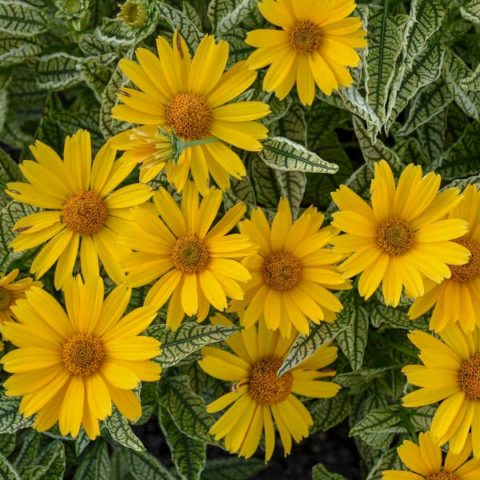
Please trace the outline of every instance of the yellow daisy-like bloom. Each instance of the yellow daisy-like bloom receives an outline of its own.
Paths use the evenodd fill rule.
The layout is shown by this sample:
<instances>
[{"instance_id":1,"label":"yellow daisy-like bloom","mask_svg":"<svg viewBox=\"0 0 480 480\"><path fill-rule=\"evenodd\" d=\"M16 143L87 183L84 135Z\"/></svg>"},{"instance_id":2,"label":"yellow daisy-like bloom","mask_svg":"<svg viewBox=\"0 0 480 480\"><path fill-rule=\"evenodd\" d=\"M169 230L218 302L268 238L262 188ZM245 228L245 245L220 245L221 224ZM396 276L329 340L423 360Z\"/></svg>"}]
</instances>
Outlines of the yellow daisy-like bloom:
<instances>
[{"instance_id":1,"label":"yellow daisy-like bloom","mask_svg":"<svg viewBox=\"0 0 480 480\"><path fill-rule=\"evenodd\" d=\"M14 228L19 234L9 245L17 252L46 243L37 255L31 266L31 272L40 278L57 262L54 279L56 288L60 289L71 274L79 251L82 273L86 276L99 276L98 257L113 282L122 283L125 277L120 265L120 258L128 252L118 244L116 237L119 229L128 228L128 215L130 207L143 203L151 197L151 187L141 184L133 184L114 190L130 173L135 166L115 160L116 153L108 143L101 148L92 163L90 133L80 130L70 137L66 137L63 162L51 147L39 141L30 147L36 161L24 161L19 167L29 183L15 182L7 184L7 193L16 200L45 210L19 219Z\"/></svg>"},{"instance_id":2,"label":"yellow daisy-like bloom","mask_svg":"<svg viewBox=\"0 0 480 480\"><path fill-rule=\"evenodd\" d=\"M340 265L340 270L350 278L361 273L358 285L359 293L367 299L375 292L381 282L385 302L395 307L399 302L404 285L409 296L416 298L424 295L424 277L438 283L452 275L449 265L462 265L468 262L471 253L462 244L451 241L467 233L468 225L465 220L445 217L462 200L457 188L448 188L439 193L441 176L432 172L422 177L422 167L411 164L404 169L396 186L391 167L383 160L375 164L375 173L371 185L371 206L349 188L343 185L331 196L341 211L334 213L332 225L347 233L332 240L337 253L352 255Z\"/></svg>"},{"instance_id":3,"label":"yellow daisy-like bloom","mask_svg":"<svg viewBox=\"0 0 480 480\"><path fill-rule=\"evenodd\" d=\"M449 441L450 450L454 453L459 453L465 445L469 431L471 430L474 455L480 459L480 331L477 327L473 332L466 333L456 324L450 324L439 333L440 339L420 331L411 332L408 337L420 350L419 357L424 365L407 365L403 370L409 382L422 388L405 396L403 402L406 407L417 407L441 402L434 415L431 427L432 435L437 443L443 444Z\"/></svg>"},{"instance_id":4,"label":"yellow daisy-like bloom","mask_svg":"<svg viewBox=\"0 0 480 480\"><path fill-rule=\"evenodd\" d=\"M325 95L331 95L333 90L351 85L353 80L348 67L357 67L361 59L355 49L365 47L367 43L361 21L358 17L348 17L356 7L354 0L264 0L257 4L262 14L267 20L282 29L262 29L249 32L245 43L258 48L247 60L249 68L257 69L270 65L263 82L263 88L268 91L274 91L280 99L285 98L296 83L298 94L301 102L306 105L311 105L314 99L316 84Z\"/></svg>"},{"instance_id":5,"label":"yellow daisy-like bloom","mask_svg":"<svg viewBox=\"0 0 480 480\"><path fill-rule=\"evenodd\" d=\"M292 438L297 442L308 436L308 432L313 423L310 414L303 404L296 398L295 394L313 398L330 398L335 396L340 389L340 385L320 379L334 376L335 372L331 370L321 370L336 359L337 349L331 346L323 346L313 355L301 364L277 378L277 372L294 340L295 336L285 338L267 328L263 321L232 336L225 341L233 353L218 348L208 347L202 349L203 358L199 363L202 369L211 376L222 380L235 382L231 392L224 395L208 405L207 410L211 413L217 412L233 404L211 428L210 433L218 440L224 438L226 449L247 458L253 455L257 449L263 432L265 436L265 461L271 458L275 444L275 424L279 432L285 455L290 453L292 445ZM211 322L225 324L232 324L224 317L219 315Z\"/></svg>"},{"instance_id":6,"label":"yellow daisy-like bloom","mask_svg":"<svg viewBox=\"0 0 480 480\"><path fill-rule=\"evenodd\" d=\"M145 299L145 303L159 309L170 299L166 321L167 327L173 330L178 328L185 315L196 315L199 322L205 319L211 305L218 310L224 310L227 306L227 298L243 299L243 289L241 285L250 279L249 271L240 263L243 258L255 253L256 249L247 236L240 234L228 234L242 217L246 208L242 203L232 208L212 227L222 201L222 192L212 187L199 203L198 191L193 182L188 182L184 189L180 208L166 190L162 189L154 193L154 208L139 207L133 210L132 216L136 223L124 240L135 251L125 258L124 265L128 273L127 284L133 287L144 285L156 280Z\"/></svg>"},{"instance_id":7,"label":"yellow daisy-like bloom","mask_svg":"<svg viewBox=\"0 0 480 480\"><path fill-rule=\"evenodd\" d=\"M467 233L455 241L468 249L471 254L469 262L464 265L450 265L452 276L438 285L432 282L425 295L417 299L410 309L409 314L412 319L419 318L435 304L430 323L430 328L440 332L449 322L458 322L465 331L472 331L476 325L480 325L480 311L478 307L480 303L480 192L475 186L471 185L465 189L463 200L449 213L449 218L459 218L468 222L469 228Z\"/></svg>"},{"instance_id":8,"label":"yellow daisy-like bloom","mask_svg":"<svg viewBox=\"0 0 480 480\"><path fill-rule=\"evenodd\" d=\"M263 317L269 329L275 330L279 329L284 337L290 336L292 327L305 334L309 333L309 320L319 324L321 320L333 321L342 307L341 303L330 290L350 289L350 283L339 273L335 264L344 257L326 247L338 233L333 227L320 228L325 217L313 207L308 208L294 223L288 199L282 198L279 203L278 210L271 227L261 209L254 210L250 219L240 223L240 231L249 236L251 240L259 246L258 254L245 260L244 264L252 274L252 278L247 287L244 301L234 303L232 307L238 311L246 309L241 321L247 328Z\"/></svg>"},{"instance_id":9,"label":"yellow daisy-like bloom","mask_svg":"<svg viewBox=\"0 0 480 480\"><path fill-rule=\"evenodd\" d=\"M383 480L478 480L480 477L480 460L468 460L472 450L470 438L466 443L463 449L459 453L453 454L449 449L444 460L442 457L442 452L440 447L435 444L430 433L419 433L419 443L418 445L408 440L404 442L397 450L399 456L405 466L412 471L398 471L388 470L383 472Z\"/></svg>"},{"instance_id":10,"label":"yellow daisy-like bloom","mask_svg":"<svg viewBox=\"0 0 480 480\"><path fill-rule=\"evenodd\" d=\"M4 324L4 337L18 347L0 359L4 370L13 374L4 384L7 395L23 397L20 406L20 412L26 417L37 414L33 426L39 431L49 430L58 420L61 434L77 437L81 425L92 440L99 435L99 420L103 420L112 413L112 401L122 414L132 421L141 415L141 403L132 390L142 381L157 381L160 376L160 366L150 360L160 353L160 343L152 338L138 335L150 325L156 313L152 307L139 307L121 318L130 300L131 290L123 286L116 287L104 301L104 285L101 277L88 279L83 283L79 276L66 281L64 288L66 310L48 293L37 287L30 288L26 293L26 298L19 300L12 308L19 322Z\"/></svg>"},{"instance_id":11,"label":"yellow daisy-like bloom","mask_svg":"<svg viewBox=\"0 0 480 480\"><path fill-rule=\"evenodd\" d=\"M210 174L221 189L228 189L230 184L229 176L240 178L246 175L245 167L239 156L224 143L249 151L259 151L262 147L259 140L267 137L267 128L255 121L269 114L269 106L262 102L254 101L230 102L246 90L255 81L256 73L247 68L245 62L240 62L224 73L229 53L229 47L226 41L215 42L213 36L205 36L200 43L192 59L184 39L175 32L172 48L162 36L157 38L158 57L153 53L143 48L136 49L136 55L139 63L125 59L120 60L120 67L125 74L141 91L125 88L119 91L119 99L125 104L115 106L112 111L113 117L127 122L170 129L179 137L192 145L182 152L177 162L155 157L157 151L164 149L156 134L156 130L148 127L136 129L120 137L121 146L129 151L129 157L145 163L145 168L156 164L155 171L159 173L164 167L168 178L178 191L182 191L190 172L201 194L207 193ZM130 145L123 141L127 138L134 140ZM151 153L146 155L147 148Z\"/></svg>"},{"instance_id":12,"label":"yellow daisy-like bloom","mask_svg":"<svg viewBox=\"0 0 480 480\"><path fill-rule=\"evenodd\" d=\"M11 309L18 299L25 298L25 292L33 286L40 286L40 282L35 282L29 278L22 279L15 282L16 278L18 277L19 271L17 268L5 275L0 276L0 332L1 330L2 324L8 321L14 321L15 317Z\"/></svg>"}]
</instances>

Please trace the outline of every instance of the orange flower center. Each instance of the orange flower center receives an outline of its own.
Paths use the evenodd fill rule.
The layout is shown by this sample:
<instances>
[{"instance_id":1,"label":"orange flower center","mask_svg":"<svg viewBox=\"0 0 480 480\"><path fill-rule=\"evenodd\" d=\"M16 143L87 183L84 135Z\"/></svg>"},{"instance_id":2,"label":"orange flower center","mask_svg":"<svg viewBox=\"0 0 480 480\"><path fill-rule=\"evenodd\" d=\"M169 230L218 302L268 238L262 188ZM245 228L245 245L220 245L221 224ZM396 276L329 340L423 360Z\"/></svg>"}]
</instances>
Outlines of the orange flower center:
<instances>
[{"instance_id":1,"label":"orange flower center","mask_svg":"<svg viewBox=\"0 0 480 480\"><path fill-rule=\"evenodd\" d=\"M180 93L175 95L167 107L166 116L167 114L167 125L174 130L175 134L187 140L197 140L208 136L213 119L213 114L211 109L205 96L194 93Z\"/></svg>"},{"instance_id":2,"label":"orange flower center","mask_svg":"<svg viewBox=\"0 0 480 480\"><path fill-rule=\"evenodd\" d=\"M0 310L5 310L10 306L12 298L11 293L6 289L2 287L0 287Z\"/></svg>"},{"instance_id":3,"label":"orange flower center","mask_svg":"<svg viewBox=\"0 0 480 480\"><path fill-rule=\"evenodd\" d=\"M409 224L402 220L395 218L388 218L379 225L377 229L377 244L382 251L391 256L400 256L410 251L414 243L414 233Z\"/></svg>"},{"instance_id":4,"label":"orange flower center","mask_svg":"<svg viewBox=\"0 0 480 480\"><path fill-rule=\"evenodd\" d=\"M445 471L443 471L436 473L432 474L427 477L426 476L426 480L458 480L458 477L453 473Z\"/></svg>"},{"instance_id":5,"label":"orange flower center","mask_svg":"<svg viewBox=\"0 0 480 480\"><path fill-rule=\"evenodd\" d=\"M186 274L190 274L197 273L203 270L207 267L209 259L209 254L207 249L203 242L195 236L187 236L176 241L172 253L172 260L175 267L182 272Z\"/></svg>"},{"instance_id":6,"label":"orange flower center","mask_svg":"<svg viewBox=\"0 0 480 480\"><path fill-rule=\"evenodd\" d=\"M300 281L302 277L302 267L300 262L296 257L289 253L282 251L274 253L265 259L262 268L262 274L265 284L271 288L278 291L286 291L295 287Z\"/></svg>"},{"instance_id":7,"label":"orange flower center","mask_svg":"<svg viewBox=\"0 0 480 480\"><path fill-rule=\"evenodd\" d=\"M480 276L480 243L474 240L466 238L460 238L462 239L455 240L455 242L465 247L470 251L471 255L468 263L464 265L449 265L451 272L451 279L460 282L466 282Z\"/></svg>"},{"instance_id":8,"label":"orange flower center","mask_svg":"<svg viewBox=\"0 0 480 480\"><path fill-rule=\"evenodd\" d=\"M299 53L304 54L310 54L318 50L321 44L322 36L322 31L320 27L310 21L302 21L295 24L289 31L289 39L291 47Z\"/></svg>"},{"instance_id":9,"label":"orange flower center","mask_svg":"<svg viewBox=\"0 0 480 480\"><path fill-rule=\"evenodd\" d=\"M458 372L458 381L461 389L469 400L480 400L480 353L476 353L473 357L468 360L463 362Z\"/></svg>"},{"instance_id":10,"label":"orange flower center","mask_svg":"<svg viewBox=\"0 0 480 480\"><path fill-rule=\"evenodd\" d=\"M66 370L73 375L88 376L98 371L102 364L105 354L104 348L102 342L96 335L90 334L76 333L64 343L62 350L62 357Z\"/></svg>"},{"instance_id":11,"label":"orange flower center","mask_svg":"<svg viewBox=\"0 0 480 480\"><path fill-rule=\"evenodd\" d=\"M266 357L252 364L249 374L248 381L248 392L254 401L261 405L272 405L280 402L286 399L290 393L293 382L293 377L290 371L277 378L277 372L284 360L276 357Z\"/></svg>"},{"instance_id":12,"label":"orange flower center","mask_svg":"<svg viewBox=\"0 0 480 480\"><path fill-rule=\"evenodd\" d=\"M106 222L108 212L105 204L99 194L93 191L80 191L72 195L64 204L61 214L61 218L63 222L69 229L78 234L83 235L94 235L100 231L104 226Z\"/></svg>"}]
</instances>

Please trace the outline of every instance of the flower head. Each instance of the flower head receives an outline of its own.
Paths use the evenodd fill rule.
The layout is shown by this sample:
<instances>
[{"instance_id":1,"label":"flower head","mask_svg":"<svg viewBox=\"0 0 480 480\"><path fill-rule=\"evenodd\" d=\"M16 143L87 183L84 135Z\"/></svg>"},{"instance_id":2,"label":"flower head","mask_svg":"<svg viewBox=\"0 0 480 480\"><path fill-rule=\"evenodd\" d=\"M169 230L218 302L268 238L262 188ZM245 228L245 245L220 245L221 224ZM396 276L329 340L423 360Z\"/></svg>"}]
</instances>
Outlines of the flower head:
<instances>
[{"instance_id":1,"label":"flower head","mask_svg":"<svg viewBox=\"0 0 480 480\"><path fill-rule=\"evenodd\" d=\"M154 205L134 209L132 213L135 223L128 235L124 235L124 242L135 251L125 258L124 266L128 272L127 284L134 287L148 284L155 280L145 299L145 303L159 309L170 300L167 315L167 326L173 330L177 329L185 315L196 315L199 322L205 319L211 305L218 310L224 310L227 306L227 298L243 299L243 284L250 279L249 271L240 263L243 258L255 253L255 247L246 235L229 233L243 216L245 209L244 204L238 204L230 210L212 227L222 201L222 192L212 187L199 203L198 191L192 181L184 188L180 208L166 190L161 189L154 194Z\"/></svg>"},{"instance_id":2,"label":"flower head","mask_svg":"<svg viewBox=\"0 0 480 480\"><path fill-rule=\"evenodd\" d=\"M263 0L257 4L263 16L280 29L262 29L249 32L245 43L258 48L247 61L249 67L256 69L270 65L263 82L263 88L268 91L274 91L280 99L284 99L295 85L301 102L306 105L311 105L314 99L316 84L325 95L331 95L333 90L351 85L353 80L347 67L355 67L360 63L360 58L355 49L367 46L365 35L360 17L348 17L357 6L353 0L332 1L316 0Z\"/></svg>"},{"instance_id":3,"label":"flower head","mask_svg":"<svg viewBox=\"0 0 480 480\"><path fill-rule=\"evenodd\" d=\"M122 414L132 421L141 415L141 403L132 391L142 381L157 381L160 375L160 366L150 360L160 353L158 340L140 335L151 323L156 313L153 307L140 307L122 316L129 302L131 290L122 286L115 288L104 301L104 284L100 277L87 279L84 284L79 276L66 281L64 288L66 310L47 292L37 287L29 288L24 299L19 299L12 309L19 322L4 324L4 337L18 347L0 359L5 371L13 374L4 383L7 395L23 397L20 406L20 411L26 418L37 413L33 427L40 431L49 430L58 420L61 434L77 436L81 425L92 440L99 435L99 423L112 413L112 401Z\"/></svg>"},{"instance_id":4,"label":"flower head","mask_svg":"<svg viewBox=\"0 0 480 480\"><path fill-rule=\"evenodd\" d=\"M290 336L292 328L306 334L309 332L309 319L318 324L321 320L334 321L336 314L343 308L340 302L330 290L350 289L350 284L337 270L336 263L343 257L326 247L337 234L333 227L321 227L324 216L311 206L294 222L288 200L284 198L279 201L278 211L271 226L260 208L253 211L251 219L240 223L240 231L250 237L251 241L259 245L258 254L245 260L245 265L253 276L246 288L245 299L241 302L234 302L233 307L236 311L246 310L241 320L246 327L253 325L258 319L263 318L270 329L275 330L279 329L284 336Z\"/></svg>"},{"instance_id":5,"label":"flower head","mask_svg":"<svg viewBox=\"0 0 480 480\"><path fill-rule=\"evenodd\" d=\"M119 228L124 228L130 207L143 203L151 197L151 188L142 184L133 184L117 189L118 185L126 178L135 166L115 159L115 152L108 143L99 150L92 165L90 134L81 130L66 139L63 160L48 146L39 141L30 147L36 161L25 161L19 166L29 183L15 182L7 184L7 193L14 199L43 209L43 211L29 215L19 220L13 228L20 234L10 243L15 252L45 244L32 263L31 272L39 278L57 262L55 273L55 287L60 289L71 274L79 251L82 273L87 276L99 276L98 257L113 282L120 283L124 280L124 273L120 267L120 258L127 252L118 244L116 236Z\"/></svg>"},{"instance_id":6,"label":"flower head","mask_svg":"<svg viewBox=\"0 0 480 480\"><path fill-rule=\"evenodd\" d=\"M179 191L183 189L190 174L202 195L207 193L210 175L221 189L228 189L230 184L229 176L240 178L246 175L245 167L239 156L230 149L226 144L250 151L259 151L262 147L259 140L267 137L267 128L255 121L269 114L269 105L256 101L245 101L229 103L246 90L255 80L256 73L247 69L245 62L238 63L224 73L229 53L228 43L224 41L216 42L212 36L205 36L200 43L192 59L184 39L176 32L171 47L163 37L157 37L158 56L142 47L136 50L138 62L122 59L119 66L140 90L124 88L117 93L123 104L114 107L112 113L114 118L146 126L121 135L118 146L127 150L129 158L142 163L142 168L148 169L147 178L165 168L169 182ZM170 130L188 145L177 160L167 158L158 152L163 150L163 141L158 134L158 127ZM132 143L124 142L125 138L133 139Z\"/></svg>"},{"instance_id":7,"label":"flower head","mask_svg":"<svg viewBox=\"0 0 480 480\"><path fill-rule=\"evenodd\" d=\"M207 409L211 414L230 407L211 428L210 433L218 440L224 438L226 449L247 458L253 455L257 449L263 432L265 436L265 461L271 458L275 444L275 425L279 432L285 455L290 453L292 445L292 438L297 442L308 436L308 431L313 422L309 412L294 394L314 398L330 398L335 396L341 386L323 379L336 375L333 370L322 370L336 359L337 347L323 346L304 362L279 377L277 373L286 356L295 336L285 338L267 328L264 322L255 325L231 336L225 341L232 353L218 348L208 347L202 349L203 358L199 363L202 369L211 376L234 383L232 390L208 405ZM217 314L212 323L231 324L225 317Z\"/></svg>"},{"instance_id":8,"label":"flower head","mask_svg":"<svg viewBox=\"0 0 480 480\"><path fill-rule=\"evenodd\" d=\"M382 282L383 295L386 303L394 306L398 305L404 285L408 295L415 298L424 295L424 276L437 284L452 275L449 265L464 265L471 255L467 248L453 241L466 233L468 226L466 220L445 217L462 200L457 188L448 188L439 193L441 178L432 171L423 177L421 167L410 164L403 171L396 186L391 167L383 160L375 164L375 173L371 185L371 206L346 186L341 186L332 196L340 211L333 214L332 225L346 233L332 240L335 252L351 256L340 265L340 270L350 277L361 274L358 285L360 294L368 299Z\"/></svg>"},{"instance_id":9,"label":"flower head","mask_svg":"<svg viewBox=\"0 0 480 480\"><path fill-rule=\"evenodd\" d=\"M146 6L143 0L127 0L120 6L120 10L118 14L118 18L127 25L133 28L137 28L142 27L145 23L147 19L148 15L148 11Z\"/></svg>"}]
</instances>

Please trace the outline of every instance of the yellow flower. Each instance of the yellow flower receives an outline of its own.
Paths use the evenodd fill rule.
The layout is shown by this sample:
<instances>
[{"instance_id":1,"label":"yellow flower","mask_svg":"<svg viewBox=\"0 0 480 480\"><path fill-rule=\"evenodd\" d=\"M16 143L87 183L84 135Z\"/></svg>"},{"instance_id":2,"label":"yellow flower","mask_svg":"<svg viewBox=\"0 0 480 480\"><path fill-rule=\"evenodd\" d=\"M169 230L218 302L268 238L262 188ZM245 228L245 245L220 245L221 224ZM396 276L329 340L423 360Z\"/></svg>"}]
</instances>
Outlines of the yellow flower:
<instances>
[{"instance_id":1,"label":"yellow flower","mask_svg":"<svg viewBox=\"0 0 480 480\"><path fill-rule=\"evenodd\" d=\"M211 413L217 412L233 404L211 428L210 433L218 440L225 438L226 449L247 458L254 454L259 444L263 431L265 436L265 461L271 458L275 444L275 424L279 432L285 455L290 453L292 445L292 438L297 442L308 436L308 431L313 422L309 412L294 394L314 398L330 398L335 396L340 388L337 384L319 379L335 376L335 372L331 370L321 370L336 359L337 349L331 346L323 346L314 354L301 364L277 378L277 372L283 362L295 336L285 338L267 328L264 322L259 322L258 326L253 326L231 336L226 342L232 353L217 348L207 347L202 349L203 358L199 363L202 369L211 376L222 380L234 382L231 392L224 395L208 405L207 410ZM212 322L227 325L231 322L219 314Z\"/></svg>"},{"instance_id":2,"label":"yellow flower","mask_svg":"<svg viewBox=\"0 0 480 480\"><path fill-rule=\"evenodd\" d=\"M445 280L439 285L431 282L425 295L417 299L410 309L409 314L412 319L419 317L435 305L430 322L430 328L439 331L443 329L449 322L458 322L465 331L472 331L476 325L480 325L480 312L479 308L480 302L480 193L475 186L471 185L465 189L463 200L449 213L449 218L459 218L468 222L469 228L467 233L455 241L468 249L471 254L469 262L464 265L450 265L451 277Z\"/></svg>"},{"instance_id":3,"label":"yellow flower","mask_svg":"<svg viewBox=\"0 0 480 480\"><path fill-rule=\"evenodd\" d=\"M480 331L477 327L473 332L466 333L456 324L450 324L439 333L440 339L420 331L411 332L408 337L420 350L419 356L424 365L411 365L404 367L403 372L407 375L408 382L421 388L405 396L403 402L406 407L417 407L441 402L434 415L431 430L435 442L442 445L449 440L452 453L458 454L464 447L468 434L471 428L474 456L480 458Z\"/></svg>"},{"instance_id":4,"label":"yellow flower","mask_svg":"<svg viewBox=\"0 0 480 480\"><path fill-rule=\"evenodd\" d=\"M142 203L151 197L151 189L148 185L132 184L114 191L135 167L125 162L115 161L115 152L108 143L101 148L92 164L90 133L81 130L66 138L63 161L51 148L39 141L30 147L36 161L25 161L19 166L29 183L15 182L7 184L7 193L16 200L44 209L44 211L23 217L15 225L13 229L21 233L10 243L15 252L39 246L47 242L36 256L31 266L31 272L40 278L57 262L54 279L56 288L60 289L71 274L79 251L82 273L86 276L99 276L98 257L112 281L119 283L124 282L124 273L120 266L120 258L128 252L117 243L116 236L119 229L126 228L129 208Z\"/></svg>"},{"instance_id":5,"label":"yellow flower","mask_svg":"<svg viewBox=\"0 0 480 480\"><path fill-rule=\"evenodd\" d=\"M325 217L313 207L308 208L294 223L288 199L282 198L279 203L278 210L271 227L261 209L254 210L250 219L240 223L240 231L245 234L260 247L258 254L245 260L245 264L253 276L247 287L244 302L234 302L233 308L238 311L246 309L242 319L243 326L249 327L262 317L270 329L275 330L279 329L284 337L290 336L292 327L305 334L309 333L309 319L318 324L321 320L333 321L342 307L341 303L329 290L350 289L350 283L339 273L335 264L343 257L325 246L338 234L332 227L320 228Z\"/></svg>"},{"instance_id":6,"label":"yellow flower","mask_svg":"<svg viewBox=\"0 0 480 480\"><path fill-rule=\"evenodd\" d=\"M296 83L298 94L301 102L306 105L311 105L314 99L316 84L325 95L330 95L334 89L351 85L353 80L347 67L357 67L361 59L355 49L365 47L367 43L361 21L358 17L348 17L356 7L354 0L264 0L257 4L262 14L267 20L282 29L265 29L250 31L245 43L258 48L247 61L249 67L257 69L270 65L263 82L263 88L268 91L274 91L280 99L285 98Z\"/></svg>"},{"instance_id":7,"label":"yellow flower","mask_svg":"<svg viewBox=\"0 0 480 480\"><path fill-rule=\"evenodd\" d=\"M169 129L191 146L185 149L177 161L155 157L155 151L163 149L163 141L159 140L155 128L137 128L119 138L123 149L128 149L130 158L140 162L146 162L145 167L156 165L156 172L161 171L164 165L168 179L178 191L182 191L190 172L202 196L208 191L209 174L222 189L228 189L230 184L229 175L239 179L247 173L240 157L224 143L249 151L259 151L262 147L259 140L267 137L267 128L255 121L269 114L269 106L262 102L254 101L230 102L244 92L255 81L256 73L247 69L245 62L240 62L224 73L229 53L228 43L224 41L216 43L213 36L205 36L200 43L192 59L184 39L175 32L172 48L162 36L157 38L158 57L153 53L143 48L136 49L136 55L139 63L125 59L120 60L120 67L125 74L141 91L124 87L118 92L119 98L124 104L115 106L112 111L112 117L132 123ZM134 140L129 146L123 142L130 134ZM146 143L150 151L148 155Z\"/></svg>"},{"instance_id":8,"label":"yellow flower","mask_svg":"<svg viewBox=\"0 0 480 480\"><path fill-rule=\"evenodd\" d=\"M193 182L188 182L184 189L180 208L166 190L161 189L154 194L154 206L135 208L132 213L135 224L124 238L127 245L136 251L125 257L124 265L128 273L126 281L129 286L136 287L156 281L145 298L145 304L160 309L170 299L166 321L167 327L174 330L178 328L185 315L196 315L199 322L205 319L211 305L218 310L225 310L228 298L243 299L243 287L239 285L251 279L248 270L239 262L245 257L257 251L246 235L228 233L233 229L245 212L245 205L238 204L230 210L212 227L222 201L222 192L212 187L199 205L199 194Z\"/></svg>"},{"instance_id":9,"label":"yellow flower","mask_svg":"<svg viewBox=\"0 0 480 480\"><path fill-rule=\"evenodd\" d=\"M439 446L435 445L430 432L419 434L419 442L418 446L409 440L405 441L397 450L400 458L406 467L412 471L398 471L388 470L383 472L383 480L478 480L480 477L480 460L468 460L471 454L471 441L469 438L462 450L458 454L453 454L449 449L444 460L442 458L442 452Z\"/></svg>"},{"instance_id":10,"label":"yellow flower","mask_svg":"<svg viewBox=\"0 0 480 480\"><path fill-rule=\"evenodd\" d=\"M422 177L422 167L410 164L403 171L396 186L391 167L383 160L375 164L375 174L371 184L371 206L345 185L332 194L333 199L341 211L334 213L332 225L347 233L333 240L336 252L351 256L339 267L349 278L361 273L358 285L360 294L368 299L382 282L383 294L386 304L394 306L398 305L404 285L409 296L416 298L424 294L424 277L438 283L451 276L449 265L461 265L467 263L470 252L460 244L450 241L466 234L468 223L461 219L446 219L446 215L462 200L457 188L448 188L439 193L441 177L432 172Z\"/></svg>"},{"instance_id":11,"label":"yellow flower","mask_svg":"<svg viewBox=\"0 0 480 480\"><path fill-rule=\"evenodd\" d=\"M74 280L71 276L64 285L66 310L48 293L37 287L33 287L26 292L26 298L19 300L12 308L19 323L10 322L4 325L4 337L18 347L0 359L5 371L13 374L4 384L7 395L23 397L20 406L20 411L26 418L37 413L33 427L40 431L46 431L58 422L62 435L77 436L81 425L92 440L99 435L99 420L103 420L112 413L112 401L122 414L132 421L141 415L141 403L132 391L142 381L157 381L160 375L160 366L150 360L160 353L158 340L138 335L150 325L156 313L152 307L140 307L122 316L129 302L131 290L122 286L115 288L104 301L104 284L100 277L87 279L84 284L79 276Z\"/></svg>"},{"instance_id":12,"label":"yellow flower","mask_svg":"<svg viewBox=\"0 0 480 480\"><path fill-rule=\"evenodd\" d=\"M11 309L18 299L25 298L25 292L33 286L41 286L41 282L35 282L29 278L22 279L15 282L16 279L19 273L19 269L14 269L6 275L0 276L0 332L1 330L2 324L8 321L14 321L15 317Z\"/></svg>"}]
</instances>

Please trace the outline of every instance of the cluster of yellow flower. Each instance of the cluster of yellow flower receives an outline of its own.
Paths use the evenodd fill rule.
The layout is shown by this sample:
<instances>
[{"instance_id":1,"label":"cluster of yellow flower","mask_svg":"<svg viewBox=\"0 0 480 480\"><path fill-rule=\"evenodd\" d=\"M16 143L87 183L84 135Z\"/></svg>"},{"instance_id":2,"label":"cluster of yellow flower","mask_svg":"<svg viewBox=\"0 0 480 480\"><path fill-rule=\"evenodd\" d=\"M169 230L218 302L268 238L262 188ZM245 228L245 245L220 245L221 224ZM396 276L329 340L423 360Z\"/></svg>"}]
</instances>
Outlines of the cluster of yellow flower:
<instances>
[{"instance_id":1,"label":"cluster of yellow flower","mask_svg":"<svg viewBox=\"0 0 480 480\"><path fill-rule=\"evenodd\" d=\"M346 18L356 6L352 0L310 2L306 0L264 0L259 6L265 18L282 29L251 31L246 42L258 48L249 59L225 71L229 44L206 35L192 59L184 39L175 32L172 47L162 37L157 38L158 57L144 48L136 51L138 62L123 59L119 66L140 90L122 88L113 117L141 125L111 138L92 159L90 133L81 130L66 139L63 158L39 140L30 148L36 161L24 161L20 168L27 181L10 183L6 191L13 199L42 209L18 221L12 247L16 252L41 246L30 268L37 280L55 265L54 286L64 293L65 307L29 278L14 283L18 270L0 280L0 318L4 337L18 348L1 358L5 370L13 375L4 383L8 394L23 397L19 410L26 416L36 415L34 427L44 431L58 422L62 433L76 436L82 425L91 439L99 435L99 422L112 413L112 402L129 419L140 417L141 404L132 390L142 381L157 381L161 368L151 360L161 354L158 340L141 335L166 304L166 326L175 331L186 315L204 321L213 309L237 314L244 329L225 341L230 350L206 347L199 365L210 375L236 384L234 389L207 406L211 413L230 407L210 430L231 451L247 457L255 453L264 432L266 460L273 454L276 424L286 454L293 443L307 436L313 419L295 395L323 398L335 397L340 386L321 379L335 375L332 370L322 370L336 359L336 347L325 345L300 365L278 378L277 373L297 333L309 334L309 322L333 322L343 306L332 292L351 288L350 278L360 275L357 289L367 300L381 285L386 304L397 306L403 291L415 301L409 313L414 319L434 307L431 323L444 342L422 332L412 332L412 340L420 349L425 366L405 367L409 382L424 388L405 397L406 406L424 405L448 398L438 409L429 435L421 438L440 444L450 441L453 454L463 455L471 431L474 454L480 457L480 375L479 314L474 305L480 300L480 192L469 186L463 195L453 187L439 192L441 177L410 164L396 183L389 165L382 160L375 166L370 205L345 185L332 195L338 209L330 226L322 226L325 217L311 206L295 221L288 200L282 199L271 224L259 207L245 220L245 206L238 204L219 217L223 191L230 187L230 176L241 178L247 174L242 160L225 144L257 152L268 131L258 120L269 114L268 104L256 101L233 101L254 83L257 69L270 64L263 87L283 99L296 83L301 102L312 104L316 85L326 94L353 81L346 67L360 62L355 48L366 45L359 17ZM151 284L143 305L124 315L133 288ZM154 191L147 182L162 174L181 196L180 202L165 188ZM99 262L116 286L105 299ZM140 162L140 183L123 184ZM210 321L221 325L231 321L217 314ZM469 476L435 477L433 471L427 479L474 478ZM78 259L82 276L73 276ZM210 187L210 175L220 189ZM458 457L446 461L458 466Z\"/></svg>"}]
</instances>

